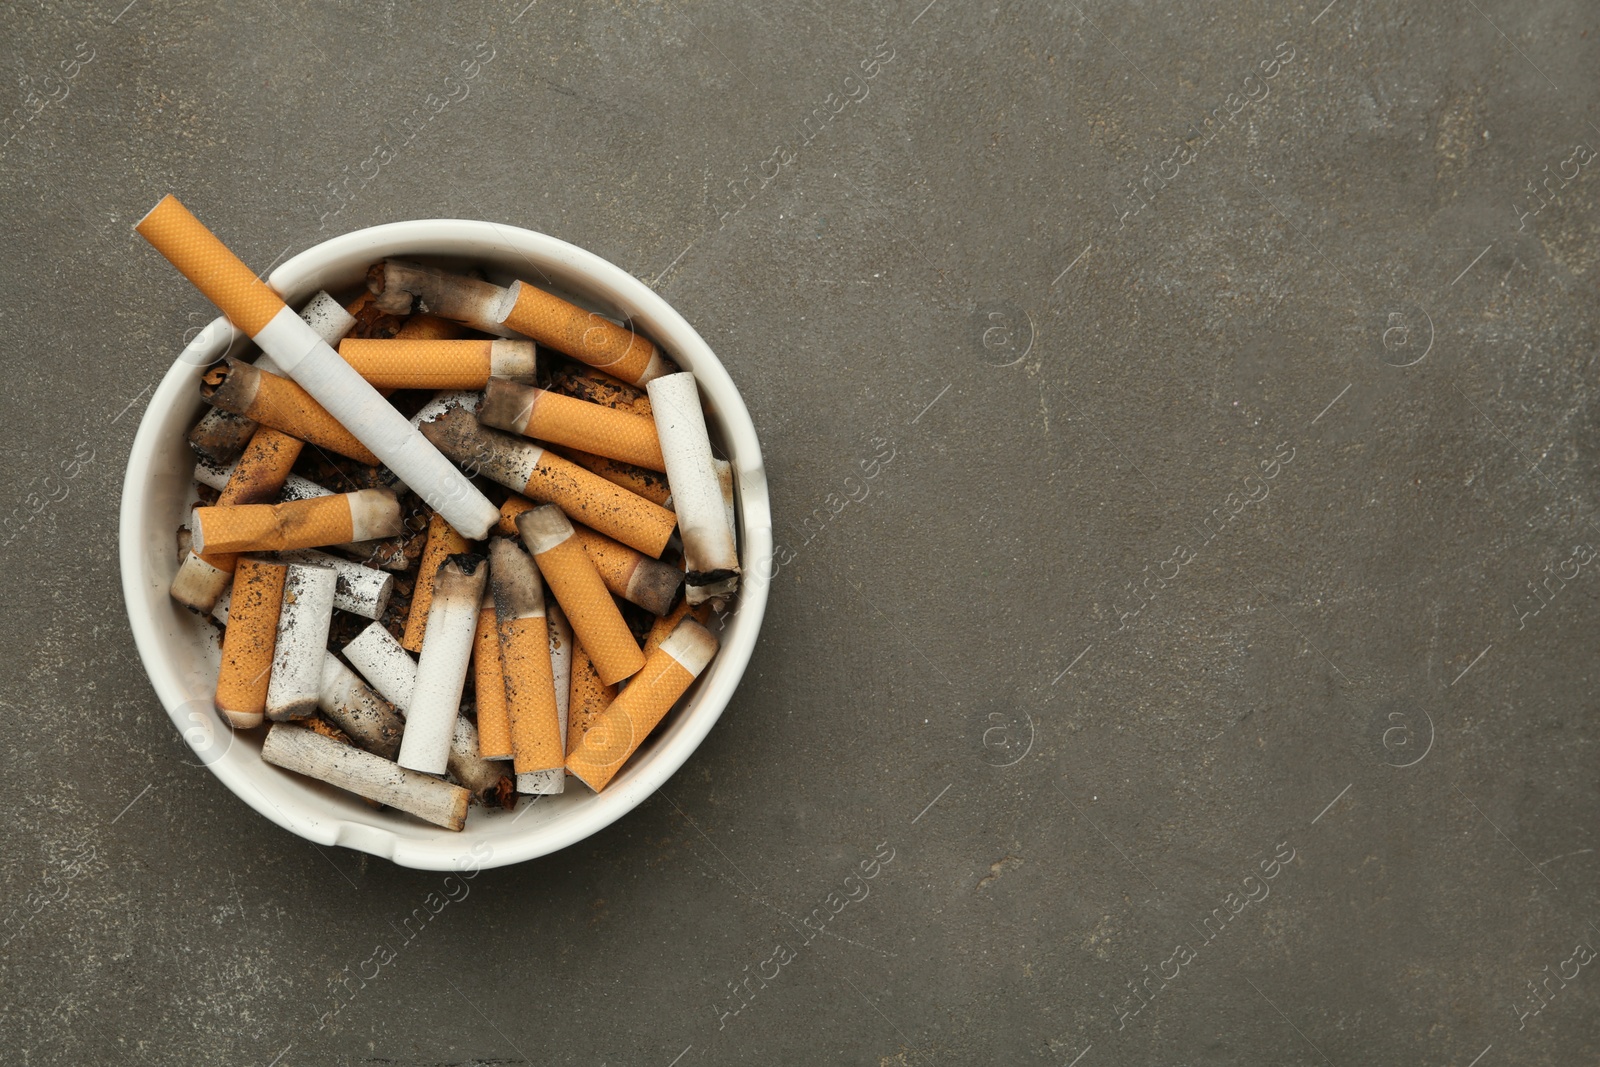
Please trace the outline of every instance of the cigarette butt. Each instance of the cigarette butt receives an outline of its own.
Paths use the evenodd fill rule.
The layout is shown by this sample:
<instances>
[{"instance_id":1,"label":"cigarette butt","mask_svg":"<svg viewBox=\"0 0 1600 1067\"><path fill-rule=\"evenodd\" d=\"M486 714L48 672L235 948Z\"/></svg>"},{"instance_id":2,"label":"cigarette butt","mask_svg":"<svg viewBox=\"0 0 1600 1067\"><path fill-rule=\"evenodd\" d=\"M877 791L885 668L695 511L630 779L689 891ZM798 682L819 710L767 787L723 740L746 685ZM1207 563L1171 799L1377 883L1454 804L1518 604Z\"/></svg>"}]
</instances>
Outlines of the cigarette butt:
<instances>
[{"instance_id":1,"label":"cigarette butt","mask_svg":"<svg viewBox=\"0 0 1600 1067\"><path fill-rule=\"evenodd\" d=\"M392 337L397 340L428 341L437 341L458 339L465 331L461 325L437 316L426 314L413 314Z\"/></svg>"},{"instance_id":2,"label":"cigarette butt","mask_svg":"<svg viewBox=\"0 0 1600 1067\"><path fill-rule=\"evenodd\" d=\"M551 450L601 477L667 509L672 510L670 486L664 473L564 446L553 446Z\"/></svg>"},{"instance_id":3,"label":"cigarette butt","mask_svg":"<svg viewBox=\"0 0 1600 1067\"><path fill-rule=\"evenodd\" d=\"M595 313L589 312L519 280L511 285L507 298L509 302L499 321L507 327L599 369L629 384L640 385L676 369L649 340Z\"/></svg>"},{"instance_id":4,"label":"cigarette butt","mask_svg":"<svg viewBox=\"0 0 1600 1067\"><path fill-rule=\"evenodd\" d=\"M534 342L502 340L387 340L346 338L339 344L339 355L370 383L379 389L480 390L494 378L531 382L535 374L536 360Z\"/></svg>"},{"instance_id":5,"label":"cigarette butt","mask_svg":"<svg viewBox=\"0 0 1600 1067\"><path fill-rule=\"evenodd\" d=\"M514 753L510 720L506 701L505 678L492 588L487 588L480 605L474 638L473 662L477 710L477 734L479 741L479 754L485 759L511 759Z\"/></svg>"},{"instance_id":6,"label":"cigarette butt","mask_svg":"<svg viewBox=\"0 0 1600 1067\"><path fill-rule=\"evenodd\" d=\"M673 631L686 616L704 625L708 622L711 612L711 604L690 605L686 600L682 600L670 613L659 618L654 621L642 647L647 659Z\"/></svg>"},{"instance_id":7,"label":"cigarette butt","mask_svg":"<svg viewBox=\"0 0 1600 1067\"><path fill-rule=\"evenodd\" d=\"M650 556L659 557L677 524L674 514L532 443L482 426L471 413L456 406L421 425L422 433L442 451L474 473L479 473L536 501L554 503L583 523Z\"/></svg>"},{"instance_id":8,"label":"cigarette butt","mask_svg":"<svg viewBox=\"0 0 1600 1067\"><path fill-rule=\"evenodd\" d=\"M290 379L270 373L232 357L226 357L208 370L201 379L201 397L213 405L246 417L260 424L272 427L301 440L370 465L377 465L379 458L343 426L303 388Z\"/></svg>"},{"instance_id":9,"label":"cigarette butt","mask_svg":"<svg viewBox=\"0 0 1600 1067\"><path fill-rule=\"evenodd\" d=\"M394 576L385 571L351 560L310 549L279 552L276 557L281 561L321 567L335 572L336 581L333 608L375 620L383 615L393 590Z\"/></svg>"},{"instance_id":10,"label":"cigarette butt","mask_svg":"<svg viewBox=\"0 0 1600 1067\"><path fill-rule=\"evenodd\" d=\"M217 708L236 728L250 728L261 724L265 711L287 569L286 565L248 558L239 561L235 576L227 629L224 635L215 703Z\"/></svg>"},{"instance_id":11,"label":"cigarette butt","mask_svg":"<svg viewBox=\"0 0 1600 1067\"><path fill-rule=\"evenodd\" d=\"M586 551L595 563L608 591L660 616L669 610L683 581L683 572L587 527L573 523ZM495 531L508 536L520 536L516 523L517 517L538 505L522 497L513 495L501 506L501 517Z\"/></svg>"},{"instance_id":12,"label":"cigarette butt","mask_svg":"<svg viewBox=\"0 0 1600 1067\"><path fill-rule=\"evenodd\" d=\"M229 462L238 456L256 430L256 424L242 416L216 408L210 408L188 433L187 439L191 447L199 457L223 463Z\"/></svg>"},{"instance_id":13,"label":"cigarette butt","mask_svg":"<svg viewBox=\"0 0 1600 1067\"><path fill-rule=\"evenodd\" d=\"M716 470L724 505L724 509L730 533L733 538L736 555L738 542L738 528L734 484L734 474L731 462L713 457L713 465Z\"/></svg>"},{"instance_id":14,"label":"cigarette butt","mask_svg":"<svg viewBox=\"0 0 1600 1067\"><path fill-rule=\"evenodd\" d=\"M555 444L564 445L652 470L666 470L653 418L602 406L504 379L488 380L478 418L483 424Z\"/></svg>"},{"instance_id":15,"label":"cigarette butt","mask_svg":"<svg viewBox=\"0 0 1600 1067\"><path fill-rule=\"evenodd\" d=\"M644 667L591 726L567 761L566 768L598 792L604 788L709 662L719 645L713 633L691 619L685 619L651 655Z\"/></svg>"},{"instance_id":16,"label":"cigarette butt","mask_svg":"<svg viewBox=\"0 0 1600 1067\"><path fill-rule=\"evenodd\" d=\"M369 489L271 505L266 504L196 507L191 522L194 550L200 554L229 552L276 551L327 546L393 536L401 531L401 517L397 498L391 490Z\"/></svg>"},{"instance_id":17,"label":"cigarette butt","mask_svg":"<svg viewBox=\"0 0 1600 1067\"><path fill-rule=\"evenodd\" d=\"M388 760L394 760L398 753L404 727L403 720L394 707L380 696L331 652L324 650L323 669L318 696L318 707L359 746Z\"/></svg>"},{"instance_id":18,"label":"cigarette butt","mask_svg":"<svg viewBox=\"0 0 1600 1067\"><path fill-rule=\"evenodd\" d=\"M447 523L439 513L435 512L430 516L426 544L423 552L401 643L408 651L419 653L423 646L428 616L432 604L434 575L447 557L467 552L469 548L468 542Z\"/></svg>"},{"instance_id":19,"label":"cigarette butt","mask_svg":"<svg viewBox=\"0 0 1600 1067\"><path fill-rule=\"evenodd\" d=\"M517 520L519 532L548 586L570 621L578 642L586 649L604 684L612 684L637 672L645 660L597 568L569 520L558 506L546 504L523 513Z\"/></svg>"},{"instance_id":20,"label":"cigarette butt","mask_svg":"<svg viewBox=\"0 0 1600 1067\"><path fill-rule=\"evenodd\" d=\"M209 560L196 554L192 550L185 553L174 576L169 591L173 600L202 614L213 613L220 599L227 591L232 581L238 556L230 554L221 554Z\"/></svg>"},{"instance_id":21,"label":"cigarette butt","mask_svg":"<svg viewBox=\"0 0 1600 1067\"><path fill-rule=\"evenodd\" d=\"M551 665L557 720L557 737L566 737L569 717L570 676L576 645L569 624L559 605L553 602L548 605L548 654ZM556 795L564 792L567 773L563 765L548 769L519 773L516 779L516 791L523 794Z\"/></svg>"},{"instance_id":22,"label":"cigarette butt","mask_svg":"<svg viewBox=\"0 0 1600 1067\"><path fill-rule=\"evenodd\" d=\"M263 761L325 782L369 799L407 812L433 824L455 831L463 829L471 796L467 789L406 769L375 754L338 743L299 726L277 722L268 733L262 752Z\"/></svg>"},{"instance_id":23,"label":"cigarette butt","mask_svg":"<svg viewBox=\"0 0 1600 1067\"><path fill-rule=\"evenodd\" d=\"M408 712L415 685L417 665L413 658L381 623L373 622L343 647L344 656L368 683L403 716Z\"/></svg>"},{"instance_id":24,"label":"cigarette butt","mask_svg":"<svg viewBox=\"0 0 1600 1067\"><path fill-rule=\"evenodd\" d=\"M288 564L284 587L282 606L279 616L266 707L266 717L275 720L305 718L315 714L321 690L324 657L332 618L335 574L328 569L300 564Z\"/></svg>"},{"instance_id":25,"label":"cigarette butt","mask_svg":"<svg viewBox=\"0 0 1600 1067\"><path fill-rule=\"evenodd\" d=\"M573 648L569 701L569 719L566 733L567 755L575 752L584 734L616 697L618 690L616 686L603 683L584 649L580 645Z\"/></svg>"},{"instance_id":26,"label":"cigarette butt","mask_svg":"<svg viewBox=\"0 0 1600 1067\"><path fill-rule=\"evenodd\" d=\"M561 731L550 651L549 632L542 583L534 562L512 539L496 537L490 540L491 580L503 674L505 701L514 756L514 768L518 773L559 768L564 760L564 735Z\"/></svg>"},{"instance_id":27,"label":"cigarette butt","mask_svg":"<svg viewBox=\"0 0 1600 1067\"><path fill-rule=\"evenodd\" d=\"M623 382L599 370L580 364L568 364L555 372L551 377L549 388L553 391L597 404L646 416L653 414L647 391L639 387Z\"/></svg>"},{"instance_id":28,"label":"cigarette butt","mask_svg":"<svg viewBox=\"0 0 1600 1067\"><path fill-rule=\"evenodd\" d=\"M667 473L684 548L687 598L693 605L737 590L740 572L736 546L712 452L693 374L682 372L653 380L648 386L667 467Z\"/></svg>"},{"instance_id":29,"label":"cigarette butt","mask_svg":"<svg viewBox=\"0 0 1600 1067\"><path fill-rule=\"evenodd\" d=\"M192 474L196 482L219 491L225 488L236 466L234 462L222 463L206 458L199 458ZM278 497L279 501L306 499L317 496L331 495L331 491L301 476L291 473L285 480Z\"/></svg>"},{"instance_id":30,"label":"cigarette butt","mask_svg":"<svg viewBox=\"0 0 1600 1067\"><path fill-rule=\"evenodd\" d=\"M369 290L375 294L377 307L394 314L423 313L457 321L484 332L501 333L500 311L507 298L506 290L490 283L412 261L390 258L370 269L367 280Z\"/></svg>"},{"instance_id":31,"label":"cigarette butt","mask_svg":"<svg viewBox=\"0 0 1600 1067\"><path fill-rule=\"evenodd\" d=\"M460 471L428 445L402 415L346 364L312 328L295 314L176 199L169 194L135 228L161 252L318 403L401 480L468 537L482 538L496 519L496 510Z\"/></svg>"},{"instance_id":32,"label":"cigarette butt","mask_svg":"<svg viewBox=\"0 0 1600 1067\"><path fill-rule=\"evenodd\" d=\"M487 759L479 754L481 744L479 731L470 720L458 715L453 728L447 763L447 770L459 783L481 799L486 800L500 793L512 791L501 784L513 776L508 764Z\"/></svg>"},{"instance_id":33,"label":"cigarette butt","mask_svg":"<svg viewBox=\"0 0 1600 1067\"><path fill-rule=\"evenodd\" d=\"M479 605L489 572L483 555L460 554L447 557L437 571L426 639L420 655L398 762L403 767L439 775L447 770L449 750L471 655Z\"/></svg>"}]
</instances>

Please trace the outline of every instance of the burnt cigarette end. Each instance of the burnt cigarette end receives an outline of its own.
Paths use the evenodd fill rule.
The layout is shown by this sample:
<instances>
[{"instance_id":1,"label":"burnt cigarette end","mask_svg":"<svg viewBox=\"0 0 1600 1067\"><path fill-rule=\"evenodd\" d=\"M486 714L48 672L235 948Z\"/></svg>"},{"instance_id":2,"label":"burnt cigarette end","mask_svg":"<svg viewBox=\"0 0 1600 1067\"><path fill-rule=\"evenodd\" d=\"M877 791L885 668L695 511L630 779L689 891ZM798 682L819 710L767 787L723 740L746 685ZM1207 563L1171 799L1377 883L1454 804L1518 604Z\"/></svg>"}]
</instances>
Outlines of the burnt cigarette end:
<instances>
[{"instance_id":1,"label":"burnt cigarette end","mask_svg":"<svg viewBox=\"0 0 1600 1067\"><path fill-rule=\"evenodd\" d=\"M468 552L449 555L440 565L439 573L442 577L446 567L453 567L455 572L467 577L476 575L478 568L487 562L487 558L484 554Z\"/></svg>"},{"instance_id":2,"label":"burnt cigarette end","mask_svg":"<svg viewBox=\"0 0 1600 1067\"><path fill-rule=\"evenodd\" d=\"M521 433L528 424L541 390L504 379L491 378L485 387L477 412L479 420L486 425L514 432Z\"/></svg>"}]
</instances>

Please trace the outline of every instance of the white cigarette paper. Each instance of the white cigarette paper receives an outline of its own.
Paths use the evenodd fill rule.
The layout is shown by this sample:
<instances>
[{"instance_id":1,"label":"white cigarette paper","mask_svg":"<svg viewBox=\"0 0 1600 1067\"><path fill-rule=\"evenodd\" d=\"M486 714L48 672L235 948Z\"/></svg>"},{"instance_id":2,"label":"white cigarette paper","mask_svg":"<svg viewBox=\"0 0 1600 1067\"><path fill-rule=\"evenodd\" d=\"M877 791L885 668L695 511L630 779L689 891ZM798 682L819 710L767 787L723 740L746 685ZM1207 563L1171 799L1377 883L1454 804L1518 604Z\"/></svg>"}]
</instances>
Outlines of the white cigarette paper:
<instances>
[{"instance_id":1,"label":"white cigarette paper","mask_svg":"<svg viewBox=\"0 0 1600 1067\"><path fill-rule=\"evenodd\" d=\"M357 562L314 550L296 550L275 553L275 558L282 562L322 567L333 571L337 578L333 606L337 609L375 620L382 616L393 590L394 579L392 574Z\"/></svg>"},{"instance_id":2,"label":"white cigarette paper","mask_svg":"<svg viewBox=\"0 0 1600 1067\"><path fill-rule=\"evenodd\" d=\"M344 646L343 652L346 658L370 685L403 716L408 713L416 681L417 664L411 655L381 623L374 622Z\"/></svg>"},{"instance_id":3,"label":"white cigarette paper","mask_svg":"<svg viewBox=\"0 0 1600 1067\"><path fill-rule=\"evenodd\" d=\"M359 746L389 760L394 760L398 753L404 728L403 721L392 705L379 696L333 653L325 651L318 703L322 711Z\"/></svg>"},{"instance_id":4,"label":"white cigarette paper","mask_svg":"<svg viewBox=\"0 0 1600 1067\"><path fill-rule=\"evenodd\" d=\"M568 725L572 663L573 633L566 616L552 596L546 603L546 610L555 694L560 734L565 739ZM550 795L564 792L566 773L565 768L557 768L521 773L516 776L516 789L519 794L536 795Z\"/></svg>"},{"instance_id":5,"label":"white cigarette paper","mask_svg":"<svg viewBox=\"0 0 1600 1067\"><path fill-rule=\"evenodd\" d=\"M735 539L714 460L693 373L680 372L651 380L647 385L684 548L686 577L686 599L693 605L737 590L740 572Z\"/></svg>"},{"instance_id":6,"label":"white cigarette paper","mask_svg":"<svg viewBox=\"0 0 1600 1067\"><path fill-rule=\"evenodd\" d=\"M272 726L262 747L263 761L311 777L369 799L407 812L432 823L457 832L464 827L470 795L467 789L403 768L379 756L320 735L302 727L279 723Z\"/></svg>"},{"instance_id":7,"label":"white cigarette paper","mask_svg":"<svg viewBox=\"0 0 1600 1067\"><path fill-rule=\"evenodd\" d=\"M401 766L431 774L443 774L447 768L449 750L471 655L480 601L489 571L485 557L465 554L448 557L438 570L425 635L407 715L407 724L398 761Z\"/></svg>"},{"instance_id":8,"label":"white cigarette paper","mask_svg":"<svg viewBox=\"0 0 1600 1067\"><path fill-rule=\"evenodd\" d=\"M316 712L320 693L324 659L332 615L336 576L331 570L291 563L285 579L283 604L280 613L266 705L267 718L278 720L308 717Z\"/></svg>"}]
</instances>

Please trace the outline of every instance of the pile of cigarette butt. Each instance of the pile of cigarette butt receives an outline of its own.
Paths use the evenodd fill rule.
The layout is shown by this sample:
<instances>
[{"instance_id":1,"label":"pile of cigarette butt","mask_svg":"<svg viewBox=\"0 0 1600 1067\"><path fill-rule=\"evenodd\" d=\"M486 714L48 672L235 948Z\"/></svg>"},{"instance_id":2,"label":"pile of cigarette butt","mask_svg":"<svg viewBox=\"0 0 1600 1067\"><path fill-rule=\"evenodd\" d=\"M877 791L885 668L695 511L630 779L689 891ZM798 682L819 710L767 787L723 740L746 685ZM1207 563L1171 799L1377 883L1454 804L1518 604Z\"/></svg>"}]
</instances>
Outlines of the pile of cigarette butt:
<instances>
[{"instance_id":1,"label":"pile of cigarette butt","mask_svg":"<svg viewBox=\"0 0 1600 1067\"><path fill-rule=\"evenodd\" d=\"M178 537L180 562L170 596L222 626L216 709L237 731L266 727L262 759L452 830L462 830L471 801L514 808L520 795L561 793L569 774L597 792L605 788L713 658L719 642L707 624L738 591L740 578L731 467L712 453L696 383L643 336L522 281L503 288L472 274L393 257L373 264L359 293L318 293L296 314L170 195L135 227L262 350L252 361L229 356L204 371L199 392L210 408L187 436L195 455L196 507Z\"/></svg>"}]
</instances>

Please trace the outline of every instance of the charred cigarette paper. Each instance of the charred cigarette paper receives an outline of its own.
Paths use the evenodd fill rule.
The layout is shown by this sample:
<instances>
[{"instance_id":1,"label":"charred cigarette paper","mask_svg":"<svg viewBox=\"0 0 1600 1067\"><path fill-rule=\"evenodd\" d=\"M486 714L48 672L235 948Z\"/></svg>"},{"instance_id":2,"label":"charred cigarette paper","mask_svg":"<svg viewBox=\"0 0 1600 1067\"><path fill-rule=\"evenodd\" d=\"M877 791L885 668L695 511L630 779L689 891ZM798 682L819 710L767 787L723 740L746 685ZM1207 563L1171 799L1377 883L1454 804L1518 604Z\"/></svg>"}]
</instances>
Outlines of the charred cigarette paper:
<instances>
[{"instance_id":1,"label":"charred cigarette paper","mask_svg":"<svg viewBox=\"0 0 1600 1067\"><path fill-rule=\"evenodd\" d=\"M677 368L659 352L652 342L626 328L526 283L517 280L507 291L498 320L502 325L575 358L629 384L642 385L653 379L674 372Z\"/></svg>"},{"instance_id":2,"label":"charred cigarette paper","mask_svg":"<svg viewBox=\"0 0 1600 1067\"><path fill-rule=\"evenodd\" d=\"M507 290L488 282L407 260L387 259L369 269L367 280L368 289L375 294L375 302L380 309L398 315L419 312L456 321L483 332L497 334L506 332L500 323L500 309L507 300Z\"/></svg>"},{"instance_id":3,"label":"charred cigarette paper","mask_svg":"<svg viewBox=\"0 0 1600 1067\"><path fill-rule=\"evenodd\" d=\"M379 460L465 536L481 539L496 520L497 511L463 473L430 446L400 413L343 360L183 206L169 194L135 228L212 302Z\"/></svg>"},{"instance_id":4,"label":"charred cigarette paper","mask_svg":"<svg viewBox=\"0 0 1600 1067\"><path fill-rule=\"evenodd\" d=\"M732 526L729 521L693 374L685 372L654 380L648 385L673 495L673 501L684 546L687 600L693 605L737 590L740 570Z\"/></svg>"},{"instance_id":5,"label":"charred cigarette paper","mask_svg":"<svg viewBox=\"0 0 1600 1067\"><path fill-rule=\"evenodd\" d=\"M269 731L261 753L265 762L320 780L376 802L393 807L450 830L460 831L465 823L470 797L469 790L404 768L373 753L342 744L299 726L277 723Z\"/></svg>"},{"instance_id":6,"label":"charred cigarette paper","mask_svg":"<svg viewBox=\"0 0 1600 1067\"><path fill-rule=\"evenodd\" d=\"M616 686L603 683L583 647L577 644L572 651L571 679L569 689L569 716L566 734L568 756L575 752L583 736L616 697L618 690Z\"/></svg>"},{"instance_id":7,"label":"charred cigarette paper","mask_svg":"<svg viewBox=\"0 0 1600 1067\"><path fill-rule=\"evenodd\" d=\"M514 752L509 715L506 702L504 666L502 660L491 578L480 604L474 639L473 662L477 711L477 734L479 741L479 755L485 759L501 760L512 759Z\"/></svg>"},{"instance_id":8,"label":"charred cigarette paper","mask_svg":"<svg viewBox=\"0 0 1600 1067\"><path fill-rule=\"evenodd\" d=\"M683 572L579 524L573 524L586 550L596 565L608 591L658 615L663 615L669 610L683 581ZM538 505L521 497L511 496L502 507L497 532L520 537L516 524L517 517Z\"/></svg>"},{"instance_id":9,"label":"charred cigarette paper","mask_svg":"<svg viewBox=\"0 0 1600 1067\"><path fill-rule=\"evenodd\" d=\"M596 566L561 508L548 504L528 510L517 518L519 533L551 591L568 618L577 639L585 647L603 682L610 685L637 672L645 660Z\"/></svg>"},{"instance_id":10,"label":"charred cigarette paper","mask_svg":"<svg viewBox=\"0 0 1600 1067\"><path fill-rule=\"evenodd\" d=\"M426 544L421 559L401 644L410 652L419 653L423 647L427 622L433 598L433 585L438 569L447 557L468 552L468 542L447 523L439 513L435 512L430 517Z\"/></svg>"},{"instance_id":11,"label":"charred cigarette paper","mask_svg":"<svg viewBox=\"0 0 1600 1067\"><path fill-rule=\"evenodd\" d=\"M666 470L653 418L609 408L515 382L495 378L487 383L478 416L483 424L555 444L564 445L660 472Z\"/></svg>"},{"instance_id":12,"label":"charred cigarette paper","mask_svg":"<svg viewBox=\"0 0 1600 1067\"><path fill-rule=\"evenodd\" d=\"M642 670L592 725L567 763L567 768L597 792L603 789L709 662L717 650L718 640L710 631L691 619L685 619L651 656Z\"/></svg>"},{"instance_id":13,"label":"charred cigarette paper","mask_svg":"<svg viewBox=\"0 0 1600 1067\"><path fill-rule=\"evenodd\" d=\"M199 554L287 550L328 546L394 536L402 530L398 499L390 489L369 489L271 505L265 504L195 507L191 518L192 549Z\"/></svg>"},{"instance_id":14,"label":"charred cigarette paper","mask_svg":"<svg viewBox=\"0 0 1600 1067\"><path fill-rule=\"evenodd\" d=\"M357 562L314 550L306 549L278 553L278 558L282 561L322 567L333 571L337 580L333 604L334 608L374 620L382 616L393 590L394 579L392 574Z\"/></svg>"},{"instance_id":15,"label":"charred cigarette paper","mask_svg":"<svg viewBox=\"0 0 1600 1067\"><path fill-rule=\"evenodd\" d=\"M448 771L461 784L481 799L487 799L501 791L503 781L513 776L505 763L489 760L479 755L480 743L479 732L468 718L457 716L453 729L448 758Z\"/></svg>"},{"instance_id":16,"label":"charred cigarette paper","mask_svg":"<svg viewBox=\"0 0 1600 1067\"><path fill-rule=\"evenodd\" d=\"M646 416L653 414L647 391L637 386L628 384L591 367L570 365L558 370L552 375L549 388L553 391L593 403Z\"/></svg>"},{"instance_id":17,"label":"charred cigarette paper","mask_svg":"<svg viewBox=\"0 0 1600 1067\"><path fill-rule=\"evenodd\" d=\"M274 720L305 718L315 714L318 707L327 641L331 623L336 576L331 570L300 564L288 564L266 704L267 717Z\"/></svg>"},{"instance_id":18,"label":"charred cigarette paper","mask_svg":"<svg viewBox=\"0 0 1600 1067\"><path fill-rule=\"evenodd\" d=\"M556 504L589 526L652 557L660 556L677 522L674 514L532 443L482 426L472 413L454 406L421 426L422 433L443 452L466 467L535 500Z\"/></svg>"},{"instance_id":19,"label":"charred cigarette paper","mask_svg":"<svg viewBox=\"0 0 1600 1067\"><path fill-rule=\"evenodd\" d=\"M551 450L599 476L667 509L672 510L670 486L664 473L564 446L555 446Z\"/></svg>"},{"instance_id":20,"label":"charred cigarette paper","mask_svg":"<svg viewBox=\"0 0 1600 1067\"><path fill-rule=\"evenodd\" d=\"M415 686L417 663L381 623L375 621L344 646L343 652L346 658L370 685L403 716L407 714Z\"/></svg>"},{"instance_id":21,"label":"charred cigarette paper","mask_svg":"<svg viewBox=\"0 0 1600 1067\"><path fill-rule=\"evenodd\" d=\"M214 406L243 415L260 424L272 427L301 440L369 465L378 464L378 458L304 389L293 381L231 357L226 357L208 370L201 379L201 397Z\"/></svg>"},{"instance_id":22,"label":"charred cigarette paper","mask_svg":"<svg viewBox=\"0 0 1600 1067\"><path fill-rule=\"evenodd\" d=\"M229 622L223 639L215 705L235 728L251 728L261 724L265 712L287 569L284 564L244 558L238 562L228 617Z\"/></svg>"},{"instance_id":23,"label":"charred cigarette paper","mask_svg":"<svg viewBox=\"0 0 1600 1067\"><path fill-rule=\"evenodd\" d=\"M536 362L534 342L503 340L388 340L347 338L339 344L339 355L373 386L380 389L482 390L492 378L532 382L535 376Z\"/></svg>"},{"instance_id":24,"label":"charred cigarette paper","mask_svg":"<svg viewBox=\"0 0 1600 1067\"><path fill-rule=\"evenodd\" d=\"M490 568L503 675L503 689L511 736L515 770L520 773L560 768L564 758L564 735L561 729L550 649L550 640L542 582L533 560L510 538L493 538L490 543Z\"/></svg>"},{"instance_id":25,"label":"charred cigarette paper","mask_svg":"<svg viewBox=\"0 0 1600 1067\"><path fill-rule=\"evenodd\" d=\"M398 754L404 727L402 718L391 704L384 700L331 652L324 650L323 668L317 704L324 713L359 746L388 760L394 760Z\"/></svg>"},{"instance_id":26,"label":"charred cigarette paper","mask_svg":"<svg viewBox=\"0 0 1600 1067\"><path fill-rule=\"evenodd\" d=\"M557 713L558 737L565 738L568 729L570 680L575 643L571 629L564 614L557 603L549 603L548 608L548 653L551 665ZM550 769L519 773L516 778L516 791L523 794L550 795L564 793L567 773L563 765Z\"/></svg>"},{"instance_id":27,"label":"charred cigarette paper","mask_svg":"<svg viewBox=\"0 0 1600 1067\"><path fill-rule=\"evenodd\" d=\"M735 500L733 467L730 461L713 458L713 464L716 469L729 529L732 534L737 554L738 529Z\"/></svg>"},{"instance_id":28,"label":"charred cigarette paper","mask_svg":"<svg viewBox=\"0 0 1600 1067\"><path fill-rule=\"evenodd\" d=\"M425 643L418 661L416 679L407 713L407 724L398 761L401 766L431 774L443 774L447 768L449 751L472 651L479 605L488 575L485 556L461 554L447 557L436 574Z\"/></svg>"}]
</instances>

